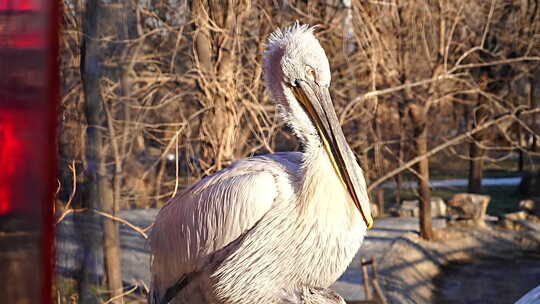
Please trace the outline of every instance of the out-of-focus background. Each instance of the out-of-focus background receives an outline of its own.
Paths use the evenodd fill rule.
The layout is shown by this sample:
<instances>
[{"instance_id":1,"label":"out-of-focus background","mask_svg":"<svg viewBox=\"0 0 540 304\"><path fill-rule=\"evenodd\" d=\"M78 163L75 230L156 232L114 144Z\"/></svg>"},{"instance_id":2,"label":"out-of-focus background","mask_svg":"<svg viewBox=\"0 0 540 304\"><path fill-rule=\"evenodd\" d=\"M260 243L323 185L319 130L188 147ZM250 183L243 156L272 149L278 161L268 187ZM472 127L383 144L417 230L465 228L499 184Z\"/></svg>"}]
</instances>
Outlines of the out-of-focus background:
<instances>
[{"instance_id":1,"label":"out-of-focus background","mask_svg":"<svg viewBox=\"0 0 540 304\"><path fill-rule=\"evenodd\" d=\"M60 303L141 302L147 289L149 260L146 238L157 209L189 184L244 157L278 151L300 150L296 141L281 122L264 88L262 65L266 40L271 32L297 21L318 26L316 33L329 58L332 71L331 95L345 134L367 176L376 223L353 265L334 287L348 299L382 301L375 285L368 284L377 270L362 278L360 258L378 258L383 293L391 302L442 303L468 303L464 298L490 303L514 301L527 290L540 284L537 240L540 189L539 152L540 113L540 3L536 0L435 0L401 1L319 0L315 1L181 0L64 0L61 17L62 30L60 44L61 101L58 116L58 190L56 202L57 253L54 301ZM509 273L521 266L528 274L512 288L474 282L463 283L463 277L499 278L488 271L507 265L498 272L507 283ZM499 289L508 299L494 293L475 299L483 288L491 292ZM403 255L417 259L398 264ZM490 258L481 261L477 251Z\"/></svg>"}]
</instances>

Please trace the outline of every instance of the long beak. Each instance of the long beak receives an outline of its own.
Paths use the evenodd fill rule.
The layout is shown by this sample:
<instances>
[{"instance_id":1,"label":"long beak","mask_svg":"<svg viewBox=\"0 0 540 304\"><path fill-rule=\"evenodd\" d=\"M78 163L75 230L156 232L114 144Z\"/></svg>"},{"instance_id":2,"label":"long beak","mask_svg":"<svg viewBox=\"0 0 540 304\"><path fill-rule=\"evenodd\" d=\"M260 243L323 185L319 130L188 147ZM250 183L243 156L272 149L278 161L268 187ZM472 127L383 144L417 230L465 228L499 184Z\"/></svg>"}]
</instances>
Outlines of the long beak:
<instances>
[{"instance_id":1,"label":"long beak","mask_svg":"<svg viewBox=\"0 0 540 304\"><path fill-rule=\"evenodd\" d=\"M364 178L361 170L356 163L354 155L345 138L335 111L333 105L328 88L320 86L314 82L298 81L296 87L292 87L292 91L297 99L304 108L314 123L317 129L334 167L338 175L350 194L354 203L361 214L368 228L373 227L373 220L371 215L368 197Z\"/></svg>"}]
</instances>

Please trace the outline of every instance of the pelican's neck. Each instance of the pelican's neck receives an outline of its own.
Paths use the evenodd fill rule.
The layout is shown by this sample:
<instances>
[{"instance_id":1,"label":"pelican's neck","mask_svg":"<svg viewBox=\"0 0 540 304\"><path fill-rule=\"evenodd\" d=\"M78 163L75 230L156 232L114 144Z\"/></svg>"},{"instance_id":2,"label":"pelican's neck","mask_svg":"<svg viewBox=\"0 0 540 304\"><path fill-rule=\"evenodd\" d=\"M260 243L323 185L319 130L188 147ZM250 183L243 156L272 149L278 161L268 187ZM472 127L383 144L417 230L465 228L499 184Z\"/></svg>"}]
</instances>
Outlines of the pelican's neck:
<instances>
[{"instance_id":1,"label":"pelican's neck","mask_svg":"<svg viewBox=\"0 0 540 304\"><path fill-rule=\"evenodd\" d=\"M283 81L279 81L280 85L275 84L270 87L277 102L281 106L279 109L284 120L291 128L293 132L300 141L304 147L303 157L302 158L300 196L298 201L299 207L303 214L309 213L313 215L321 214L321 211L331 205L334 207L338 205L344 205L342 212L349 212L350 207L354 205L344 185L338 175L333 165L328 151L325 147L316 128L307 114L293 95L292 91L285 86ZM329 212L334 213L337 209L328 209Z\"/></svg>"},{"instance_id":2,"label":"pelican's neck","mask_svg":"<svg viewBox=\"0 0 540 304\"><path fill-rule=\"evenodd\" d=\"M323 191L338 191L344 189L331 161L330 157L327 151L316 134L310 134L305 137L304 142L304 150L302 160L302 178L301 185L302 189L301 194L308 197L304 197L301 202L308 205L313 205L314 198Z\"/></svg>"},{"instance_id":3,"label":"pelican's neck","mask_svg":"<svg viewBox=\"0 0 540 304\"><path fill-rule=\"evenodd\" d=\"M327 150L320 142L318 138L312 138L308 137L303 155L302 166L302 178L300 188L300 196L298 200L298 207L301 213L304 218L310 218L321 223L321 221L331 225L341 225L347 229L353 227L361 221L360 215L355 206L345 186L339 177L333 165Z\"/></svg>"},{"instance_id":4,"label":"pelican's neck","mask_svg":"<svg viewBox=\"0 0 540 304\"><path fill-rule=\"evenodd\" d=\"M302 193L311 193L314 187L315 187L329 183L336 184L340 184L339 178L333 166L329 155L317 136L313 135L308 135L304 144L304 150L302 160L302 168L303 172L302 179L302 185L303 189ZM307 202L309 200L303 200Z\"/></svg>"}]
</instances>

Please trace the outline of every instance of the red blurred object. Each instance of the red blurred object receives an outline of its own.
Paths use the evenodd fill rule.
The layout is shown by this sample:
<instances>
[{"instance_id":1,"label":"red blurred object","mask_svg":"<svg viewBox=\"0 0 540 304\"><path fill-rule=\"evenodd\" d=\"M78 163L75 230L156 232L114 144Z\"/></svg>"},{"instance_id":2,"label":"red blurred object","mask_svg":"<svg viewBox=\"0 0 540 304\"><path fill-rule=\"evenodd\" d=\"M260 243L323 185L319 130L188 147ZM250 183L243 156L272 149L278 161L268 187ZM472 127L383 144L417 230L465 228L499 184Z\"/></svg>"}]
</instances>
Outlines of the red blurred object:
<instances>
[{"instance_id":1,"label":"red blurred object","mask_svg":"<svg viewBox=\"0 0 540 304\"><path fill-rule=\"evenodd\" d=\"M42 48L46 46L46 35L43 35L43 29L42 14L38 14L42 9L39 1L33 0L0 0L0 47L9 48Z\"/></svg>"},{"instance_id":2,"label":"red blurred object","mask_svg":"<svg viewBox=\"0 0 540 304\"><path fill-rule=\"evenodd\" d=\"M49 34L45 17L36 0L0 0L0 68L2 75L0 82L0 165L3 169L0 173L0 215L13 213L20 214L27 212L40 212L40 208L32 207L32 203L39 199L40 183L38 176L42 177L46 174L40 164L43 158L38 152L46 142L41 142L47 127L48 114L50 105L46 100L47 87L46 83L47 73L47 42ZM32 186L32 191L28 191L29 182L38 182Z\"/></svg>"},{"instance_id":3,"label":"red blurred object","mask_svg":"<svg viewBox=\"0 0 540 304\"><path fill-rule=\"evenodd\" d=\"M18 11L31 10L35 10L39 9L38 4L40 4L40 2L29 0L0 0L0 11Z\"/></svg>"},{"instance_id":4,"label":"red blurred object","mask_svg":"<svg viewBox=\"0 0 540 304\"><path fill-rule=\"evenodd\" d=\"M36 217L40 217L40 208L36 208L35 203L43 199L44 186L42 179L46 177L45 167L40 168L45 159L40 147L48 144L39 132L47 128L45 117L40 117L45 113L32 109L0 108L0 159L0 167L3 171L0 175L0 215L11 213ZM34 218L35 223L39 222Z\"/></svg>"},{"instance_id":5,"label":"red blurred object","mask_svg":"<svg viewBox=\"0 0 540 304\"><path fill-rule=\"evenodd\" d=\"M0 168L3 168L3 172L0 176L0 214L4 214L14 212L17 207L22 207L13 204L17 189L14 188L13 182L22 178L20 175L20 171L17 171L18 167L24 166L23 158L24 160L24 144L21 139L21 135L18 131L18 126L20 125L21 115L8 111L2 111L0 114L0 141L2 144L0 147Z\"/></svg>"},{"instance_id":6,"label":"red blurred object","mask_svg":"<svg viewBox=\"0 0 540 304\"><path fill-rule=\"evenodd\" d=\"M11 282L9 287L0 289L0 303L51 303L52 299L51 294L53 227L52 205L56 181L56 158L55 130L58 82L58 75L56 63L58 38L57 33L58 1L40 0L0 0L0 263L0 282Z\"/></svg>"}]
</instances>

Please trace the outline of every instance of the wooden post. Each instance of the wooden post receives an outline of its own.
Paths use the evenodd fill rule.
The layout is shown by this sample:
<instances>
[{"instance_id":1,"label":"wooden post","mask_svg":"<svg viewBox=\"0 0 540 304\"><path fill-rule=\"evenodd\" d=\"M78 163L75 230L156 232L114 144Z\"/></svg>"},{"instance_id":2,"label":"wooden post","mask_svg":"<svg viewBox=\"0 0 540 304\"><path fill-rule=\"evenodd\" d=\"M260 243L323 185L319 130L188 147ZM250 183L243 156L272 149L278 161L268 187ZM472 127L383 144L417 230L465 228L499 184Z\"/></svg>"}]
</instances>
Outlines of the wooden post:
<instances>
[{"instance_id":1,"label":"wooden post","mask_svg":"<svg viewBox=\"0 0 540 304\"><path fill-rule=\"evenodd\" d=\"M370 263L363 258L361 260L361 268L363 276L364 289L365 293L365 299L369 300L370 299L372 298L371 291L371 290L369 287L369 276L368 272L367 267L369 264Z\"/></svg>"},{"instance_id":2,"label":"wooden post","mask_svg":"<svg viewBox=\"0 0 540 304\"><path fill-rule=\"evenodd\" d=\"M388 302L382 291L382 289L379 284L377 280L373 279L375 280L372 281L375 292L376 293L380 303L385 304L389 303Z\"/></svg>"},{"instance_id":3,"label":"wooden post","mask_svg":"<svg viewBox=\"0 0 540 304\"><path fill-rule=\"evenodd\" d=\"M381 304L387 304L388 302L386 298L383 293L382 289L379 284L378 280L377 265L377 260L374 256L372 259L372 266L373 278L372 282L374 290Z\"/></svg>"},{"instance_id":4,"label":"wooden post","mask_svg":"<svg viewBox=\"0 0 540 304\"><path fill-rule=\"evenodd\" d=\"M376 280L378 279L377 268L377 262L375 257L374 256L371 260L372 267L373 279Z\"/></svg>"}]
</instances>

